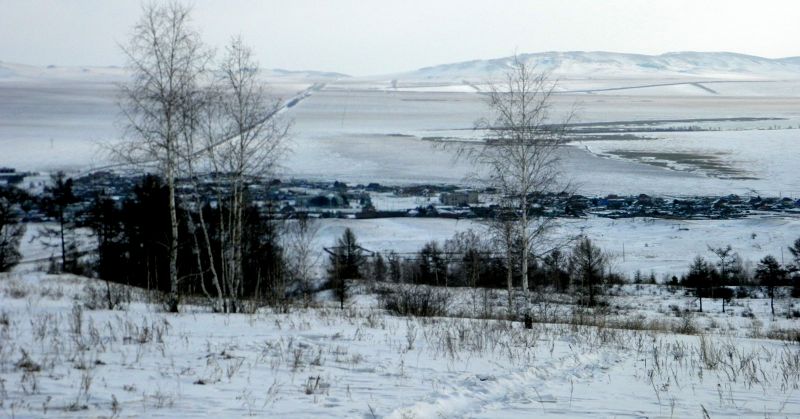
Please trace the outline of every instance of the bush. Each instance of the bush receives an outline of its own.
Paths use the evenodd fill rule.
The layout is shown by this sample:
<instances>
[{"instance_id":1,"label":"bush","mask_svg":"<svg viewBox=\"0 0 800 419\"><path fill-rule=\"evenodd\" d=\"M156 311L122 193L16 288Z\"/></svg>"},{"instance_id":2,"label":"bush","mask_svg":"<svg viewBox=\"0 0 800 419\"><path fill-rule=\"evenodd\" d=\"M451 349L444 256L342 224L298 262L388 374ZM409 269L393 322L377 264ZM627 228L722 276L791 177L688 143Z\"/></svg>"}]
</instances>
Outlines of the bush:
<instances>
[{"instance_id":1,"label":"bush","mask_svg":"<svg viewBox=\"0 0 800 419\"><path fill-rule=\"evenodd\" d=\"M119 309L123 309L131 302L131 292L129 288L123 285L114 283L106 282L105 286L98 284L87 284L83 290L83 296L79 299L88 310L97 310L106 309L110 310Z\"/></svg>"},{"instance_id":2,"label":"bush","mask_svg":"<svg viewBox=\"0 0 800 419\"><path fill-rule=\"evenodd\" d=\"M710 288L701 288L699 293L702 298L712 298L719 299L730 300L734 297L734 292L731 288L725 287L712 287Z\"/></svg>"},{"instance_id":3,"label":"bush","mask_svg":"<svg viewBox=\"0 0 800 419\"><path fill-rule=\"evenodd\" d=\"M697 326L692 315L687 315L682 318L681 323L677 325L674 329L675 333L692 335L697 334L698 330Z\"/></svg>"},{"instance_id":4,"label":"bush","mask_svg":"<svg viewBox=\"0 0 800 419\"><path fill-rule=\"evenodd\" d=\"M740 286L736 288L736 298L739 299L748 298L752 298L751 288L749 287L744 286Z\"/></svg>"},{"instance_id":5,"label":"bush","mask_svg":"<svg viewBox=\"0 0 800 419\"><path fill-rule=\"evenodd\" d=\"M385 288L379 295L379 299L383 308L395 314L403 316L415 316L424 317L441 316L445 315L450 296L448 291L434 287L418 285L402 285L395 288Z\"/></svg>"}]
</instances>

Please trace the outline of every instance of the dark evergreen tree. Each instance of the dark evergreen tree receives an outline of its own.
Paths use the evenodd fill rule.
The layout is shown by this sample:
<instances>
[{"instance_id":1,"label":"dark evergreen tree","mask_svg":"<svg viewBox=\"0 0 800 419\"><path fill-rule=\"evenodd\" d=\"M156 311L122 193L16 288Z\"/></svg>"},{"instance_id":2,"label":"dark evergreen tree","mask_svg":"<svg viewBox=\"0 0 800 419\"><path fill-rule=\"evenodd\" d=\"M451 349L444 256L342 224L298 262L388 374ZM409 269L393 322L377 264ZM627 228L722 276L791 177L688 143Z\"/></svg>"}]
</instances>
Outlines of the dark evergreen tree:
<instances>
[{"instance_id":1,"label":"dark evergreen tree","mask_svg":"<svg viewBox=\"0 0 800 419\"><path fill-rule=\"evenodd\" d=\"M347 279L359 279L362 277L361 272L361 268L365 260L364 251L359 244L354 233L350 228L346 228L342 235L337 241L335 246L337 257L331 257L330 261L331 267L335 270L334 274L339 277Z\"/></svg>"},{"instance_id":2,"label":"dark evergreen tree","mask_svg":"<svg viewBox=\"0 0 800 419\"><path fill-rule=\"evenodd\" d=\"M709 286L711 269L708 263L702 257L698 255L690 265L689 270L684 282L684 285L690 287L695 288L696 294L699 300L699 311L703 312L702 300L703 294L703 290Z\"/></svg>"},{"instance_id":3,"label":"dark evergreen tree","mask_svg":"<svg viewBox=\"0 0 800 419\"><path fill-rule=\"evenodd\" d=\"M244 266L244 276L243 280L244 296L265 300L275 305L283 303L285 296L283 261L283 250L280 245L276 221L270 211L263 212L254 206L249 206L245 212L244 246L243 250Z\"/></svg>"},{"instance_id":4,"label":"dark evergreen tree","mask_svg":"<svg viewBox=\"0 0 800 419\"><path fill-rule=\"evenodd\" d=\"M19 215L16 206L22 201L25 194L15 188L4 187L0 189L0 272L5 272L18 264L21 260L22 256L19 250L19 245L25 230L25 225L20 222Z\"/></svg>"},{"instance_id":5,"label":"dark evergreen tree","mask_svg":"<svg viewBox=\"0 0 800 419\"><path fill-rule=\"evenodd\" d=\"M447 285L447 270L446 261L441 249L436 241L432 241L425 244L418 254L418 262L419 274L418 283L440 286L438 285Z\"/></svg>"},{"instance_id":6,"label":"dark evergreen tree","mask_svg":"<svg viewBox=\"0 0 800 419\"><path fill-rule=\"evenodd\" d=\"M774 317L774 300L776 287L785 282L786 271L774 257L770 255L766 255L758 264L756 271L756 278L762 286L766 288L770 301L771 312Z\"/></svg>"},{"instance_id":7,"label":"dark evergreen tree","mask_svg":"<svg viewBox=\"0 0 800 419\"><path fill-rule=\"evenodd\" d=\"M792 276L792 285L791 296L794 298L800 298L800 237L794 241L793 245L788 248L793 258L792 263L787 267L789 272Z\"/></svg>"},{"instance_id":8,"label":"dark evergreen tree","mask_svg":"<svg viewBox=\"0 0 800 419\"><path fill-rule=\"evenodd\" d=\"M99 194L93 202L89 216L88 225L92 229L97 240L97 256L94 265L94 269L99 278L109 279L116 275L120 266L126 263L124 254L128 251L123 232L121 212L117 207L115 201L108 197Z\"/></svg>"},{"instance_id":9,"label":"dark evergreen tree","mask_svg":"<svg viewBox=\"0 0 800 419\"><path fill-rule=\"evenodd\" d=\"M97 195L88 214L88 226L92 229L97 240L97 250L93 268L97 276L106 282L106 304L108 309L113 309L122 302L112 293L111 285L112 279L119 274L119 270L127 265L127 259L128 245L124 236L121 215L114 200L102 195ZM112 282L123 282L128 278L120 278Z\"/></svg>"},{"instance_id":10,"label":"dark evergreen tree","mask_svg":"<svg viewBox=\"0 0 800 419\"><path fill-rule=\"evenodd\" d=\"M328 250L330 256L328 272L330 284L336 294L342 309L347 298L347 279L361 279L361 268L365 259L364 254L364 250L358 243L355 235L350 228L346 228L343 234L332 248Z\"/></svg>"},{"instance_id":11,"label":"dark evergreen tree","mask_svg":"<svg viewBox=\"0 0 800 419\"><path fill-rule=\"evenodd\" d=\"M584 237L573 247L571 258L571 263L575 277L575 282L581 285L584 293L588 294L588 299L583 302L589 306L593 306L597 303L596 296L601 290L605 276L608 259L601 249L593 244L588 237Z\"/></svg>"},{"instance_id":12,"label":"dark evergreen tree","mask_svg":"<svg viewBox=\"0 0 800 419\"><path fill-rule=\"evenodd\" d=\"M71 206L78 201L73 192L73 180L65 176L64 172L59 171L51 176L52 186L46 188L43 204L48 215L56 219L59 225L56 229L46 228L41 231L45 245L51 246L53 238L58 243L52 246L58 248L60 252L60 266L58 270L62 272L80 273L78 260L80 256L77 239L75 235L75 211Z\"/></svg>"},{"instance_id":13,"label":"dark evergreen tree","mask_svg":"<svg viewBox=\"0 0 800 419\"><path fill-rule=\"evenodd\" d=\"M794 243L788 249L793 259L790 268L791 272L800 272L800 237L794 241Z\"/></svg>"},{"instance_id":14,"label":"dark evergreen tree","mask_svg":"<svg viewBox=\"0 0 800 419\"><path fill-rule=\"evenodd\" d=\"M387 277L387 265L381 253L377 253L373 261L372 266L372 276L373 280L378 282L382 282L386 281Z\"/></svg>"},{"instance_id":15,"label":"dark evergreen tree","mask_svg":"<svg viewBox=\"0 0 800 419\"><path fill-rule=\"evenodd\" d=\"M558 249L554 249L543 258L543 266L548 283L554 286L557 291L564 291L569 285L569 274L567 268L568 262L569 262L564 252Z\"/></svg>"}]
</instances>

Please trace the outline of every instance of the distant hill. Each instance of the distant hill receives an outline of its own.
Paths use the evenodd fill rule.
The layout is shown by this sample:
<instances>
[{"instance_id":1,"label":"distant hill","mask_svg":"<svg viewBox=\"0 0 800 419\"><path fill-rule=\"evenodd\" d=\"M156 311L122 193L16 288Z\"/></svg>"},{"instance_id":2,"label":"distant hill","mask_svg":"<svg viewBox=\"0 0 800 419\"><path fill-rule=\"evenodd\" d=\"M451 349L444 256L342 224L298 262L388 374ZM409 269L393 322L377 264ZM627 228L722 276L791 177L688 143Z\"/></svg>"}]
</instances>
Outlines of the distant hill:
<instances>
[{"instance_id":1,"label":"distant hill","mask_svg":"<svg viewBox=\"0 0 800 419\"><path fill-rule=\"evenodd\" d=\"M335 72L331 72L308 70L295 70L275 69L271 69L266 72L275 76L289 76L294 77L317 78L328 78L333 79L346 78L350 78L350 76L346 74Z\"/></svg>"},{"instance_id":2,"label":"distant hill","mask_svg":"<svg viewBox=\"0 0 800 419\"><path fill-rule=\"evenodd\" d=\"M127 77L128 73L125 68L112 66L106 67L72 66L34 66L0 61L0 81L19 80L66 80L96 82L109 82L124 81ZM280 69L267 69L263 71L263 76L268 79L287 79L298 80L321 81L347 78L350 76L340 73L305 70L299 71Z\"/></svg>"},{"instance_id":3,"label":"distant hill","mask_svg":"<svg viewBox=\"0 0 800 419\"><path fill-rule=\"evenodd\" d=\"M551 72L553 76L560 78L591 79L684 78L704 78L720 80L800 80L800 57L790 57L774 59L728 52L672 52L659 55L630 54L626 53L570 51L566 52L547 52L520 54L519 58L541 70ZM408 72L352 78L343 73L305 70L267 69L262 73L266 79L276 81L335 82L356 83L360 81L395 79L405 81L418 81L426 83L450 83L477 82L499 78L512 64L513 56L493 59L482 59L431 66ZM127 71L120 67L97 67L37 66L0 62L0 80L49 80L120 81L125 79Z\"/></svg>"},{"instance_id":4,"label":"distant hill","mask_svg":"<svg viewBox=\"0 0 800 419\"><path fill-rule=\"evenodd\" d=\"M527 54L520 54L519 58L543 71L547 71L559 77L597 78L602 77L616 78L655 77L678 77L682 76L739 79L779 78L800 78L800 57L773 59L749 55L726 52L674 52L657 55L651 55L605 52L547 52ZM494 59L465 61L421 68L417 70L394 75L400 79L437 80L488 79L495 78L504 72L512 62L513 56Z\"/></svg>"},{"instance_id":5,"label":"distant hill","mask_svg":"<svg viewBox=\"0 0 800 419\"><path fill-rule=\"evenodd\" d=\"M0 61L0 81L7 80L77 80L99 82L108 81L110 82L123 80L126 76L126 72L123 68L111 66L105 67L55 66L57 65L41 66L36 66L6 62Z\"/></svg>"}]
</instances>

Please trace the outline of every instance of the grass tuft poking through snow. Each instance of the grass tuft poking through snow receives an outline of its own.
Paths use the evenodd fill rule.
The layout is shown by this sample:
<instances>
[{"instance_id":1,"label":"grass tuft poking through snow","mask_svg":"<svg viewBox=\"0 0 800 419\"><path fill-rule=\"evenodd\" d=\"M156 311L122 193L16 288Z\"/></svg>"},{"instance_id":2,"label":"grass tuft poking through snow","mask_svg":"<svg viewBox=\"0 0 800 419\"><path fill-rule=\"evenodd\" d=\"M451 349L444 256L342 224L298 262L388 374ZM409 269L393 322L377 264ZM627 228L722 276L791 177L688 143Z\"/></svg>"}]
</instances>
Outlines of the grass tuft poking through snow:
<instances>
[{"instance_id":1,"label":"grass tuft poking through snow","mask_svg":"<svg viewBox=\"0 0 800 419\"><path fill-rule=\"evenodd\" d=\"M688 301L675 294L668 298L648 288L624 287L608 298L606 311L580 309L558 302L561 297L540 298L532 308L538 320L527 330L519 323L502 319L505 308L492 305L505 297L481 291L435 289L447 295L447 307L436 316L394 316L379 306L379 297L362 290L343 311L324 303L279 314L266 309L252 314L226 315L209 313L206 308L189 306L181 315L162 313L141 293L131 291L123 310L94 309L106 306L91 303L91 279L30 273L6 275L0 281L0 414L4 417L235 417L239 416L401 418L456 417L601 417L629 416L692 417L791 417L800 414L800 345L790 342L792 327L776 340L763 339L779 329L758 332L758 340L748 337L753 319L736 314L732 317L681 310ZM768 325L758 299L752 301L752 317ZM650 298L664 300L663 313L644 309ZM490 311L496 319L481 316Z\"/></svg>"}]
</instances>

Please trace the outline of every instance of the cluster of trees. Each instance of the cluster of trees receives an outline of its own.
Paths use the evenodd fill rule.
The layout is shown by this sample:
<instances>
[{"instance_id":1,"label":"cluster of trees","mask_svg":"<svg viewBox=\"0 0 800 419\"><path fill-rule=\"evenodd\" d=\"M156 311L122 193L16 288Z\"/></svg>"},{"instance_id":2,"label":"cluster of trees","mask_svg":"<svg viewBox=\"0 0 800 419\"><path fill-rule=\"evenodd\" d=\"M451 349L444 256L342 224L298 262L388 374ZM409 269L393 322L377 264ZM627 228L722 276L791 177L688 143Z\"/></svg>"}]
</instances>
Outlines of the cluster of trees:
<instances>
[{"instance_id":1,"label":"cluster of trees","mask_svg":"<svg viewBox=\"0 0 800 419\"><path fill-rule=\"evenodd\" d=\"M706 261L703 257L698 255L689 266L688 273L680 279L680 283L687 287L694 288L699 301L699 310L703 312L702 298L706 297L723 299L722 311L725 312L725 302L733 297L733 290L727 286L742 285L758 285L764 287L771 301L771 311L774 316L774 301L778 287L785 286L792 286L791 296L796 298L800 296L800 237L788 249L793 259L784 265L771 255L764 256L759 262L752 276L745 270L739 257L730 246L716 248L708 247L715 257L712 261Z\"/></svg>"},{"instance_id":2,"label":"cluster of trees","mask_svg":"<svg viewBox=\"0 0 800 419\"><path fill-rule=\"evenodd\" d=\"M78 204L73 189L73 181L60 172L52 175L51 184L41 196L32 196L24 191L11 187L0 188L0 272L9 270L21 260L19 248L26 226L19 217L22 213L38 208L53 222L40 226L32 239L52 252L48 272L93 275L104 280L167 293L172 291L170 272L170 241L169 192L162 178L152 175L143 176L131 196L119 201L99 193L89 208ZM219 311L240 311L242 298L254 298L263 302L283 302L287 290L284 271L293 272L294 267L286 264L284 251L279 240L279 227L269 209L260 209L251 204L245 192L243 199L241 262L241 281L216 282L212 272L226 272L225 256L229 231L225 229L230 210L226 207L206 202L199 206L188 205L179 197L176 204L179 236L178 251L178 295L195 295L207 297ZM114 299L109 286L108 307L114 307ZM219 298L227 295L240 296L234 299ZM199 228L200 220L205 220L204 228ZM228 289L233 284L240 289Z\"/></svg>"},{"instance_id":3,"label":"cluster of trees","mask_svg":"<svg viewBox=\"0 0 800 419\"><path fill-rule=\"evenodd\" d=\"M343 279L366 279L374 281L437 286L444 287L507 288L509 277L513 286L508 290L512 295L515 289L522 286L523 279L519 265L523 260L530 265L527 270L530 276L529 290L550 288L560 291L574 291L579 303L592 306L597 304L606 284L618 282L622 279L609 271L609 256L585 237L580 238L571 247L564 249L556 248L540 259L533 255L523 258L522 247L518 244L512 250L510 259L502 252L498 252L495 242L472 230L457 233L441 245L436 241L427 242L418 252L399 254L391 251L386 255L370 252L360 246L351 230L347 229L330 252L328 276L333 288L342 296L346 290Z\"/></svg>"},{"instance_id":4,"label":"cluster of trees","mask_svg":"<svg viewBox=\"0 0 800 419\"><path fill-rule=\"evenodd\" d=\"M247 226L250 209L246 197L249 177L269 174L281 157L289 124L277 116L283 104L268 94L267 88L259 78L259 66L240 38L233 38L220 58L216 60L213 51L203 43L199 33L191 24L189 8L177 2L164 4L153 3L146 5L129 41L123 48L133 77L123 88L122 109L126 119L127 141L115 148L117 156L126 163L154 168L164 182L167 218L159 234L167 234L161 240L169 265L162 275L169 279L168 306L170 311L177 311L181 281L186 281L179 266L196 263L198 271L204 273L200 286L209 278L210 287L203 289L221 311L237 312L246 288L246 251L249 232ZM197 186L178 191L177 179L195 180L204 173L214 173L225 178L225 186L218 188L212 196L199 196ZM181 244L184 240L195 244L192 254L181 254ZM197 216L185 216L186 225L182 224L180 213L190 207ZM213 201L218 211L212 213L202 209Z\"/></svg>"},{"instance_id":5,"label":"cluster of trees","mask_svg":"<svg viewBox=\"0 0 800 419\"><path fill-rule=\"evenodd\" d=\"M178 199L177 204L178 235L181 239L178 244L178 295L197 295L206 297L218 311L233 312L242 311L242 300L246 298L269 302L282 299L284 290L280 281L283 275L282 249L278 241L277 227L269 211L262 211L252 205L245 205L242 218L241 275L237 282L219 280L219 275L228 268L222 255L228 250L226 243L228 231L224 228L229 209L208 203L191 209ZM167 185L159 177L148 175L136 187L133 195L120 203L99 195L86 221L97 239L97 256L94 266L96 274L103 279L167 293L173 291L170 274L171 264L169 201L170 197ZM204 228L198 228L201 218L205 224Z\"/></svg>"},{"instance_id":6,"label":"cluster of trees","mask_svg":"<svg viewBox=\"0 0 800 419\"><path fill-rule=\"evenodd\" d=\"M77 201L72 190L72 180L66 178L63 172L57 172L51 176L51 186L47 187L42 195L34 195L13 186L0 187L0 272L7 271L20 262L21 258L19 246L26 230L21 215L36 208L41 210L45 216L55 221L56 225L43 228L36 232L35 239L44 246L52 250L53 257L49 268L50 272L66 272L79 274L84 273L83 266L79 262L81 255L78 244L78 239L75 233L77 214L72 205Z\"/></svg>"},{"instance_id":7,"label":"cluster of trees","mask_svg":"<svg viewBox=\"0 0 800 419\"><path fill-rule=\"evenodd\" d=\"M513 248L509 258L499 251L494 240L488 240L472 230L457 233L441 245L435 241L428 242L419 251L412 254L399 254L391 251L386 255L365 251L357 242L353 233L348 228L333 248L339 253L331 254L328 273L331 286L340 298L345 298L346 284L342 279L366 279L374 281L452 287L506 288L509 276L513 288L522 286L519 263L523 261L520 245ZM747 272L741 259L729 246L709 249L714 256L710 262L698 255L687 271L680 279L674 277L674 282L695 290L702 312L702 297L722 299L723 303L733 297L735 291L728 286L741 285L762 286L771 300L773 313L777 287L793 285L792 297L800 297L800 238L788 249L794 260L786 265L779 263L775 257L768 255L761 259L752 276ZM594 306L603 302L601 298L607 286L625 282L624 278L610 270L610 256L586 237L580 237L572 245L554 249L542 257L531 255L526 258L530 280L528 290L550 290L574 294L579 304Z\"/></svg>"}]
</instances>

